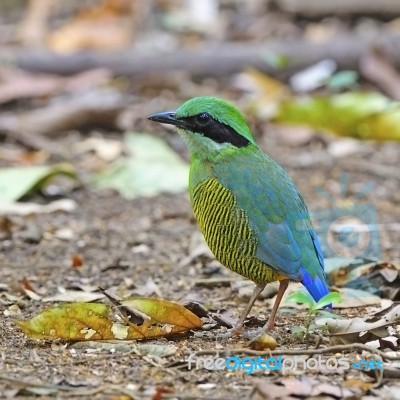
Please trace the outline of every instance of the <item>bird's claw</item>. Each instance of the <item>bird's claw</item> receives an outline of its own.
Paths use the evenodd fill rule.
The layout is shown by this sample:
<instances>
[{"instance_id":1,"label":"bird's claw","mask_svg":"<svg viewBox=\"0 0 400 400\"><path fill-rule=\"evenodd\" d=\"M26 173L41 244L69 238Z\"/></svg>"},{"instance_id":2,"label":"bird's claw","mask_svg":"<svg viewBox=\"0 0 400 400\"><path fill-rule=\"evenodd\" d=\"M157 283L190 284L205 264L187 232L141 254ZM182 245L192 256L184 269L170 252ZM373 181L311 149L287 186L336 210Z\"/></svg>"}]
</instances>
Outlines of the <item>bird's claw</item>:
<instances>
[{"instance_id":1,"label":"bird's claw","mask_svg":"<svg viewBox=\"0 0 400 400\"><path fill-rule=\"evenodd\" d=\"M226 341L231 338L234 337L240 336L242 332L242 328L240 327L237 327L233 328L224 333L221 333L217 334L216 338L217 340Z\"/></svg>"},{"instance_id":2,"label":"bird's claw","mask_svg":"<svg viewBox=\"0 0 400 400\"><path fill-rule=\"evenodd\" d=\"M263 334L267 334L270 336L274 337L271 332L271 329L267 326L262 327L262 328L254 330L245 330L241 327L236 327L231 329L224 333L217 334L216 339L222 341L226 341L231 338L241 336L249 341L250 345L260 340Z\"/></svg>"},{"instance_id":3,"label":"bird's claw","mask_svg":"<svg viewBox=\"0 0 400 400\"><path fill-rule=\"evenodd\" d=\"M254 343L259 341L264 334L268 334L270 336L274 337L274 335L272 335L270 330L264 327L253 331L247 332L242 335L245 337L249 340L249 343L250 345Z\"/></svg>"}]
</instances>

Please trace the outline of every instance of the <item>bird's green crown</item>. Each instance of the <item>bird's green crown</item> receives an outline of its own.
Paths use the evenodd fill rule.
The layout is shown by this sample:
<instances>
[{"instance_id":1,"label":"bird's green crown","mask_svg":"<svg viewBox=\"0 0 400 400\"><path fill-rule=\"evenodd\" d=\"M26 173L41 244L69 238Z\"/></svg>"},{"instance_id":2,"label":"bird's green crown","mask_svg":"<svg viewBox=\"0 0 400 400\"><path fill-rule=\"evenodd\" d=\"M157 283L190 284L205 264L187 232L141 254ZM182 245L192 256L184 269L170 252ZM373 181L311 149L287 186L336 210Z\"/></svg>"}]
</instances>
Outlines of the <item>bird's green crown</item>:
<instances>
[{"instance_id":1,"label":"bird's green crown","mask_svg":"<svg viewBox=\"0 0 400 400\"><path fill-rule=\"evenodd\" d=\"M218 98L205 96L193 98L187 101L176 110L176 119L185 119L194 118L200 119L200 124L202 117L206 123L207 114L213 120L222 125L231 129L232 133L246 139L242 141L238 140L238 142L246 143L245 141L255 144L254 139L251 133L248 125L244 117L238 109L226 101ZM224 138L220 138L221 142Z\"/></svg>"}]
</instances>

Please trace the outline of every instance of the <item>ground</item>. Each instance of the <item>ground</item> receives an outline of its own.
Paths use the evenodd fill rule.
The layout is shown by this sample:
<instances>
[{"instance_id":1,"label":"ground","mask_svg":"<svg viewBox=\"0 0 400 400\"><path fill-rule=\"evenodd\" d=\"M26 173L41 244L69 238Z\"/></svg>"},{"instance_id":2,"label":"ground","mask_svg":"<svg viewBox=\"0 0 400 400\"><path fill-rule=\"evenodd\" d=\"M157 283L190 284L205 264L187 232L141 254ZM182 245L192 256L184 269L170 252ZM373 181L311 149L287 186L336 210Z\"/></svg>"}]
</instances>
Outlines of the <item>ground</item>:
<instances>
[{"instance_id":1,"label":"ground","mask_svg":"<svg viewBox=\"0 0 400 400\"><path fill-rule=\"evenodd\" d=\"M248 348L248 343L242 338L231 339L226 343L220 342L216 335L226 329L216 324L208 330L192 332L179 336L154 340L148 343L176 346L176 351L168 358L132 354L133 344L129 353L113 353L106 349L87 352L85 348L73 348L69 345L27 339L13 322L14 318L28 318L49 305L22 295L21 282L25 277L43 297L55 294L59 288L78 289L101 286L122 295L160 296L183 304L195 300L214 312L224 310L236 318L245 306L246 299L239 296L227 279L242 280L239 276L220 266L206 254L191 258L191 243L196 235L197 229L186 193L127 201L111 190L97 191L83 183L67 192L67 197L75 200L80 205L75 212L11 218L12 236L1 241L0 291L21 298L14 301L22 309L19 315L2 315L0 329L0 394L12 397L19 388L37 385L37 399L69 397L117 399L124 395L139 399L183 398L225 399L262 398L279 398L262 394L261 378L266 384L264 377L281 380L282 374L276 371L246 375L244 371L226 371L188 370L185 360L191 352ZM268 133L263 137L262 146L287 169L303 194L310 209L329 207L329 200L317 193L320 186L337 198L339 194L338 180L341 174L348 173L348 198L357 193L366 182L372 181L375 186L365 197L377 207L381 237L382 259L395 262L400 260L399 232L395 225L400 217L400 176L396 172L383 179L381 171L396 171L399 165L400 145L392 142L382 143L362 142L354 153L348 156L333 157L328 150L331 142L343 143L338 139L323 140L315 134L303 146L293 146L270 127ZM361 372L341 374L323 371L317 374L309 374L313 382L326 383L327 389L314 398L359 398L373 385L362 387L361 380L376 382ZM290 330L293 325L302 323L306 314L283 307L278 316L275 333L279 349L304 348L304 343L291 339ZM252 311L251 326L260 325L269 316L270 300L258 300ZM368 307L339 311L349 317L368 314ZM343 392L335 393L331 386L336 383L343 388L350 385L354 391L347 397ZM72 237L60 240L55 233L66 228L72 230ZM72 268L70 259L77 254L83 259L83 266ZM4 312L13 301L1 296L0 305ZM81 155L70 160L79 169L84 161ZM68 138L58 138L57 143L68 148ZM33 391L21 392L19 398L30 397ZM293 396L307 397L304 393L292 391ZM260 389L249 397L256 386ZM209 279L206 284L198 279Z\"/></svg>"}]
</instances>

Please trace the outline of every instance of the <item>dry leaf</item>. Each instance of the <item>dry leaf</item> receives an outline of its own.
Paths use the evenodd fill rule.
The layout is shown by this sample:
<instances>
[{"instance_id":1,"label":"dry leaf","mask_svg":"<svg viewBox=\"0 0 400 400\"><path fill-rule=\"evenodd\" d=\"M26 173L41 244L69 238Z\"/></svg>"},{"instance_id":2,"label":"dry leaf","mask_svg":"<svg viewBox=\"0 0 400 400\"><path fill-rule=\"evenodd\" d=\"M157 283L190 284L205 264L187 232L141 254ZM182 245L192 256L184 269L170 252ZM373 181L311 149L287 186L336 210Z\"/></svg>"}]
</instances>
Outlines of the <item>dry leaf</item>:
<instances>
[{"instance_id":1,"label":"dry leaf","mask_svg":"<svg viewBox=\"0 0 400 400\"><path fill-rule=\"evenodd\" d=\"M48 37L47 44L53 51L61 53L69 53L86 49L97 50L114 50L126 47L132 43L133 31L132 6L130 0L103 0L100 5L96 5L91 8L85 9Z\"/></svg>"},{"instance_id":2,"label":"dry leaf","mask_svg":"<svg viewBox=\"0 0 400 400\"><path fill-rule=\"evenodd\" d=\"M18 29L18 39L24 44L30 46L37 46L42 44L47 31L47 22L52 9L56 3L54 0L29 0L26 14Z\"/></svg>"},{"instance_id":3,"label":"dry leaf","mask_svg":"<svg viewBox=\"0 0 400 400\"><path fill-rule=\"evenodd\" d=\"M342 295L343 301L340 303L335 304L335 308L349 308L362 307L370 305L381 305L382 299L378 296L374 295L369 292L364 290L356 289L346 287L344 288L336 288L335 290Z\"/></svg>"},{"instance_id":4,"label":"dry leaf","mask_svg":"<svg viewBox=\"0 0 400 400\"><path fill-rule=\"evenodd\" d=\"M43 302L74 302L79 303L96 301L104 298L104 295L101 293L87 292L81 291L67 290L63 292L55 295L47 297L42 299Z\"/></svg>"},{"instance_id":5,"label":"dry leaf","mask_svg":"<svg viewBox=\"0 0 400 400\"><path fill-rule=\"evenodd\" d=\"M16 321L16 323L30 338L41 339L56 339L58 338L68 340L94 340L114 338L111 332L112 322L108 319L109 309L109 305L90 303L71 303L50 308L44 311L27 321Z\"/></svg>"},{"instance_id":6,"label":"dry leaf","mask_svg":"<svg viewBox=\"0 0 400 400\"><path fill-rule=\"evenodd\" d=\"M270 350L274 350L277 346L277 342L276 342L275 338L265 333L263 333L256 341L252 342L251 347L255 350L261 351L269 349Z\"/></svg>"},{"instance_id":7,"label":"dry leaf","mask_svg":"<svg viewBox=\"0 0 400 400\"><path fill-rule=\"evenodd\" d=\"M281 82L253 68L248 68L243 73L239 74L235 77L235 86L244 91L251 94L248 103L248 108L254 112L259 116L263 118L268 118L275 114L279 103L289 98L290 96L290 90Z\"/></svg>"},{"instance_id":8,"label":"dry leaf","mask_svg":"<svg viewBox=\"0 0 400 400\"><path fill-rule=\"evenodd\" d=\"M77 129L83 129L93 127L115 127L117 117L129 101L129 97L117 91L102 89L98 89L76 94L64 99L51 102L48 106L36 109L18 113L4 113L0 115L0 130L4 130L8 132L25 132L31 134L37 133L43 135L57 135L65 131Z\"/></svg>"},{"instance_id":9,"label":"dry leaf","mask_svg":"<svg viewBox=\"0 0 400 400\"><path fill-rule=\"evenodd\" d=\"M143 298L135 298L131 299L125 299L121 301L122 306L132 307L151 317L151 320L163 324L175 325L175 326L188 329L197 328L201 327L202 324L201 319L180 304L174 302L161 299Z\"/></svg>"},{"instance_id":10,"label":"dry leaf","mask_svg":"<svg viewBox=\"0 0 400 400\"><path fill-rule=\"evenodd\" d=\"M47 309L27 321L16 321L17 325L31 338L40 339L61 339L74 341L93 340L128 340L160 337L201 327L202 320L179 304L163 300L141 298L126 300L126 306L134 307L151 316L151 319L145 321L140 327L133 324L125 325L119 322L115 322L111 314L113 307L104 304L90 303L67 303Z\"/></svg>"},{"instance_id":11,"label":"dry leaf","mask_svg":"<svg viewBox=\"0 0 400 400\"><path fill-rule=\"evenodd\" d=\"M388 326L400 322L400 304L397 304L379 313L380 318L373 322L369 322L360 317L349 319L341 319L323 318L315 320L318 326L327 326L330 334L331 335L330 340L332 344L361 343L365 343L376 338L382 338L390 336L386 328Z\"/></svg>"},{"instance_id":12,"label":"dry leaf","mask_svg":"<svg viewBox=\"0 0 400 400\"><path fill-rule=\"evenodd\" d=\"M28 202L14 203L10 203L0 202L0 215L17 215L24 216L34 214L50 213L59 211L66 212L70 212L74 211L77 207L77 203L70 199L60 199L45 205Z\"/></svg>"},{"instance_id":13,"label":"dry leaf","mask_svg":"<svg viewBox=\"0 0 400 400\"><path fill-rule=\"evenodd\" d=\"M381 48L375 47L365 56L360 60L360 71L366 78L375 83L388 95L395 99L400 100L400 75L395 68L388 57Z\"/></svg>"},{"instance_id":14,"label":"dry leaf","mask_svg":"<svg viewBox=\"0 0 400 400\"><path fill-rule=\"evenodd\" d=\"M337 65L335 61L331 59L325 59L303 70L298 72L290 78L290 84L293 89L297 92L309 92L314 90L324 85L326 81L337 69Z\"/></svg>"},{"instance_id":15,"label":"dry leaf","mask_svg":"<svg viewBox=\"0 0 400 400\"><path fill-rule=\"evenodd\" d=\"M64 77L56 75L46 74L30 73L22 70L3 67L0 67L0 104L21 99L53 96L59 93L66 92L82 92L83 90L98 86L103 84L111 78L111 71L101 68L82 72L69 77Z\"/></svg>"},{"instance_id":16,"label":"dry leaf","mask_svg":"<svg viewBox=\"0 0 400 400\"><path fill-rule=\"evenodd\" d=\"M82 267L84 263L83 258L80 254L74 254L71 258L71 267L74 268L78 268Z\"/></svg>"}]
</instances>

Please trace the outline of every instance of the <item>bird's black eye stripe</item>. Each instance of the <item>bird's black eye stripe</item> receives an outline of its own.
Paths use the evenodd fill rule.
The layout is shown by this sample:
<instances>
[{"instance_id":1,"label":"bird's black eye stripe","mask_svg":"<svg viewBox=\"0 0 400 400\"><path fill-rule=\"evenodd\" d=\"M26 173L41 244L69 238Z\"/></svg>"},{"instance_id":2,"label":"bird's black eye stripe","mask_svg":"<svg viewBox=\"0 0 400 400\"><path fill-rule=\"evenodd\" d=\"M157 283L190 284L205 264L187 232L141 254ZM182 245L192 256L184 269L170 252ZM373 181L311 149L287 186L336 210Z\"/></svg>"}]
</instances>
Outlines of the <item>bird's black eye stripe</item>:
<instances>
[{"instance_id":1,"label":"bird's black eye stripe","mask_svg":"<svg viewBox=\"0 0 400 400\"><path fill-rule=\"evenodd\" d=\"M196 120L199 124L203 126L209 123L211 119L211 117L208 113L204 112L204 113L199 114L196 119Z\"/></svg>"},{"instance_id":2,"label":"bird's black eye stripe","mask_svg":"<svg viewBox=\"0 0 400 400\"><path fill-rule=\"evenodd\" d=\"M203 112L194 116L181 118L180 121L184 124L183 128L191 131L195 133L199 133L209 138L217 143L229 143L237 147L245 147L250 143L248 139L238 133L231 127L217 121L207 112Z\"/></svg>"}]
</instances>

